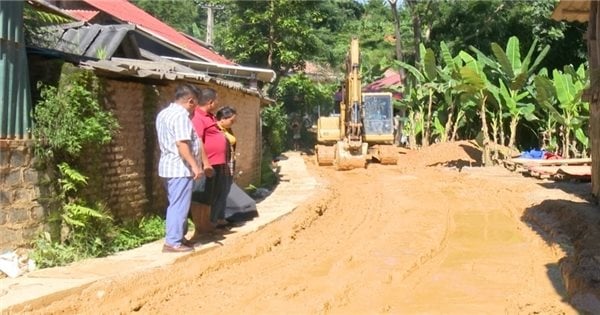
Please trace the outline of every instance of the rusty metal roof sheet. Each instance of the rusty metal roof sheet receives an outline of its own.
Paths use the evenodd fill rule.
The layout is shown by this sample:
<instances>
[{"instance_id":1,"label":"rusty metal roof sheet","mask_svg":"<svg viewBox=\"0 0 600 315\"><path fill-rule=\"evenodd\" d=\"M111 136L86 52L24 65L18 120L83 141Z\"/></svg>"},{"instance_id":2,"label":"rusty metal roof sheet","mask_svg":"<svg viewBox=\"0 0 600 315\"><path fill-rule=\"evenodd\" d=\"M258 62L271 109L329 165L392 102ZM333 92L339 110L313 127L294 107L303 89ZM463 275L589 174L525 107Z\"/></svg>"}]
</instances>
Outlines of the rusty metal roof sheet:
<instances>
[{"instance_id":1,"label":"rusty metal roof sheet","mask_svg":"<svg viewBox=\"0 0 600 315\"><path fill-rule=\"evenodd\" d=\"M101 72L107 72L114 75L153 79L164 80L180 80L204 83L212 83L258 97L265 104L271 104L275 101L262 94L260 90L246 88L242 83L216 78L169 60L160 61L150 61L122 58L112 58L109 60L99 60L95 61L91 60L81 62L80 65L84 68L90 69Z\"/></svg>"},{"instance_id":2,"label":"rusty metal roof sheet","mask_svg":"<svg viewBox=\"0 0 600 315\"><path fill-rule=\"evenodd\" d=\"M559 21L564 20L568 21L572 21L587 22L589 18L590 4L591 4L590 0L561 0L558 4L554 10L552 15L552 19Z\"/></svg>"}]
</instances>

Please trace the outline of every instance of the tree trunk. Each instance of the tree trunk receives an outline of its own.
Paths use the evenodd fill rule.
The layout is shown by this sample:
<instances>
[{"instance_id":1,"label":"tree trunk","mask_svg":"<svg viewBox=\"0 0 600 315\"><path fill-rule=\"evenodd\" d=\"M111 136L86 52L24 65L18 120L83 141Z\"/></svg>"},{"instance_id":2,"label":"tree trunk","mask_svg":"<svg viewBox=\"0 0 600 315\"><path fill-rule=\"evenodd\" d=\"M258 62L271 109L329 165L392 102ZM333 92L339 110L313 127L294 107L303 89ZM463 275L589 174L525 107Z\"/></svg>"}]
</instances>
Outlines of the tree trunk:
<instances>
[{"instance_id":1,"label":"tree trunk","mask_svg":"<svg viewBox=\"0 0 600 315\"><path fill-rule=\"evenodd\" d=\"M394 21L395 39L396 59L399 61L403 61L402 47L400 30L398 13L396 3L398 2L395 0L388 0L392 13Z\"/></svg>"},{"instance_id":2,"label":"tree trunk","mask_svg":"<svg viewBox=\"0 0 600 315\"><path fill-rule=\"evenodd\" d=\"M416 120L415 113L413 112L409 114L410 129L409 138L409 148L413 150L416 149Z\"/></svg>"},{"instance_id":3,"label":"tree trunk","mask_svg":"<svg viewBox=\"0 0 600 315\"><path fill-rule=\"evenodd\" d=\"M570 128L565 128L563 142L563 152L564 158L571 158L570 141Z\"/></svg>"},{"instance_id":4,"label":"tree trunk","mask_svg":"<svg viewBox=\"0 0 600 315\"><path fill-rule=\"evenodd\" d=\"M268 68L273 69L273 60L275 36L275 31L274 26L277 23L276 18L274 14L274 7L275 5L274 0L270 0L270 9L273 14L269 26L268 52L267 61Z\"/></svg>"},{"instance_id":5,"label":"tree trunk","mask_svg":"<svg viewBox=\"0 0 600 315\"><path fill-rule=\"evenodd\" d=\"M498 120L499 134L500 140L498 143L501 145L505 145L505 140L506 142L504 131L504 126L502 116L503 118L503 113L501 108L500 107L499 114L499 122Z\"/></svg>"},{"instance_id":6,"label":"tree trunk","mask_svg":"<svg viewBox=\"0 0 600 315\"><path fill-rule=\"evenodd\" d=\"M482 162L484 166L492 166L492 163L490 155L490 142L488 129L487 125L486 110L486 102L487 96L483 95L482 96L480 111L480 117L482 126L483 146Z\"/></svg>"},{"instance_id":7,"label":"tree trunk","mask_svg":"<svg viewBox=\"0 0 600 315\"><path fill-rule=\"evenodd\" d=\"M455 108L455 103L453 102L449 104L447 121L445 125L445 131L442 138L441 142L445 142L449 140L450 139L451 141L451 135L453 131L453 125L452 121Z\"/></svg>"},{"instance_id":8,"label":"tree trunk","mask_svg":"<svg viewBox=\"0 0 600 315\"><path fill-rule=\"evenodd\" d=\"M456 141L457 139L457 135L458 127L462 118L464 117L465 113L464 111L460 110L459 110L457 114L456 120L454 124L453 125L453 129L451 138L451 141Z\"/></svg>"},{"instance_id":9,"label":"tree trunk","mask_svg":"<svg viewBox=\"0 0 600 315\"><path fill-rule=\"evenodd\" d=\"M425 127L423 133L424 137L423 135L422 145L425 147L429 146L429 143L431 131L432 110L433 96L433 90L429 88L429 92L428 107L427 116L425 122Z\"/></svg>"},{"instance_id":10,"label":"tree trunk","mask_svg":"<svg viewBox=\"0 0 600 315\"><path fill-rule=\"evenodd\" d=\"M419 14L417 11L416 5L417 1L415 0L407 0L408 5L412 16L413 36L414 45L415 49L415 62L420 62L421 60L420 52L419 48L421 40L421 22Z\"/></svg>"},{"instance_id":11,"label":"tree trunk","mask_svg":"<svg viewBox=\"0 0 600 315\"><path fill-rule=\"evenodd\" d=\"M510 136L508 146L509 148L513 148L515 144L516 138L516 131L518 123L518 118L516 117L511 117L510 125L509 128L510 132Z\"/></svg>"}]
</instances>

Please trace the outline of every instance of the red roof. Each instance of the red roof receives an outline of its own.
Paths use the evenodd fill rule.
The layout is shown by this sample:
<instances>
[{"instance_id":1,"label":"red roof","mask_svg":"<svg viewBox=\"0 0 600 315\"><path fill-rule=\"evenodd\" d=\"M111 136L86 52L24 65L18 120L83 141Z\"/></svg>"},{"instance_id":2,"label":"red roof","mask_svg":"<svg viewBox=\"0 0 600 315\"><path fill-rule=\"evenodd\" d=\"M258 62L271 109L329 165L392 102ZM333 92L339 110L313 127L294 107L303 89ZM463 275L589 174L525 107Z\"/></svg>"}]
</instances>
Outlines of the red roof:
<instances>
[{"instance_id":1,"label":"red roof","mask_svg":"<svg viewBox=\"0 0 600 315\"><path fill-rule=\"evenodd\" d=\"M185 50L211 62L228 65L234 65L235 63L207 48L206 48L191 40L163 22L146 12L125 0L82 0L86 3L120 20L132 23L141 27L159 38L183 48Z\"/></svg>"},{"instance_id":2,"label":"red roof","mask_svg":"<svg viewBox=\"0 0 600 315\"><path fill-rule=\"evenodd\" d=\"M81 21L85 21L86 22L90 20L94 17L99 13L99 11L91 10L65 10L68 14L77 19Z\"/></svg>"},{"instance_id":3,"label":"red roof","mask_svg":"<svg viewBox=\"0 0 600 315\"><path fill-rule=\"evenodd\" d=\"M391 71L385 71L384 77L369 84L364 87L362 91L369 92L379 92L388 89L392 87L398 88L402 86L402 81L401 76L399 73ZM394 98L398 99L402 99L402 94L398 92L393 91Z\"/></svg>"}]
</instances>

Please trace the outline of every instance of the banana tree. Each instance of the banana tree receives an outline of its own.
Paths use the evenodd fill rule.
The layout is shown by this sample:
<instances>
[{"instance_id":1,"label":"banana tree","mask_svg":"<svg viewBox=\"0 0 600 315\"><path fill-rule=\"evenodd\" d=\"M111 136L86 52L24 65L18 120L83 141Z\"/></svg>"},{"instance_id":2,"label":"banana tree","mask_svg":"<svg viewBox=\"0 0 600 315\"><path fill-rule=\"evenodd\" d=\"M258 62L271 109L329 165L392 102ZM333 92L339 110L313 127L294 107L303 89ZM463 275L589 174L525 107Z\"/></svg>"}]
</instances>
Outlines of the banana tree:
<instances>
[{"instance_id":1,"label":"banana tree","mask_svg":"<svg viewBox=\"0 0 600 315\"><path fill-rule=\"evenodd\" d=\"M524 59L521 58L519 39L515 36L508 39L505 50L496 43L492 43L491 47L495 60L488 58L476 48L472 47L471 48L485 64L491 68L494 74L498 76L501 84L499 84L500 89L499 110L505 113L509 119L509 140L507 145L511 148L515 146L517 127L522 118L529 120L537 119L533 113L535 109L529 87L533 81L534 72L548 53L550 46L546 45L539 53L533 61L532 60L537 44L537 40L534 40ZM499 129L503 133L504 128L501 120ZM501 135L502 143L503 145L504 137ZM502 114L497 117L503 117L505 114Z\"/></svg>"},{"instance_id":2,"label":"banana tree","mask_svg":"<svg viewBox=\"0 0 600 315\"><path fill-rule=\"evenodd\" d=\"M479 113L482 131L481 133L483 152L482 161L485 166L492 166L490 143L487 118L487 100L489 96L489 91L497 88L491 84L484 71L485 65L486 65L482 58L478 58L476 59L465 51L461 51L459 54L465 65L460 68L460 74L464 83L456 87L460 90L466 93L476 101L479 106Z\"/></svg>"},{"instance_id":3,"label":"banana tree","mask_svg":"<svg viewBox=\"0 0 600 315\"><path fill-rule=\"evenodd\" d=\"M444 142L455 139L458 124L460 120L465 114L465 106L460 105L466 104L459 101L462 92L459 89L455 88L463 82L460 75L460 68L464 65L462 59L458 55L453 58L445 42L440 42L440 50L442 59L444 62L444 67L439 70L439 75L442 81L440 91L443 95L443 99L447 107L447 119L444 127L444 131L441 135L441 141Z\"/></svg>"},{"instance_id":4,"label":"banana tree","mask_svg":"<svg viewBox=\"0 0 600 315\"><path fill-rule=\"evenodd\" d=\"M416 139L420 133L422 138L423 124L424 102L427 96L425 89L415 86L415 81L419 81L419 77L412 80L407 81L405 85L397 91L402 93L403 97L399 102L399 107L406 108L406 120L403 126L403 135L407 135L410 149L416 149L417 142ZM391 90L396 90L392 86Z\"/></svg>"},{"instance_id":5,"label":"banana tree","mask_svg":"<svg viewBox=\"0 0 600 315\"><path fill-rule=\"evenodd\" d=\"M429 144L433 122L434 103L436 94L440 89L441 85L438 81L438 67L435 60L435 54L431 48L426 48L421 43L420 48L421 56L423 56L423 62L418 64L418 68L404 62L396 61L397 65L407 71L410 75L413 82L412 87L411 95L415 96L413 106L417 109L421 109L423 105L418 103L427 102L427 109L423 116L424 124L421 142L423 146L428 146Z\"/></svg>"},{"instance_id":6,"label":"banana tree","mask_svg":"<svg viewBox=\"0 0 600 315\"><path fill-rule=\"evenodd\" d=\"M549 122L545 125L550 128L554 127L553 121L557 122L559 131L558 134L560 141L562 151L562 155L566 158L579 155L588 155L589 147L589 139L585 132L589 124L589 103L582 100L582 95L584 90L588 83L585 66L581 64L576 71L570 66L565 67L564 72L555 69L552 73L552 79L545 76L537 76L535 79L536 91L537 91L536 98L539 104L545 107L549 113ZM577 149L577 144L581 144L581 151Z\"/></svg>"}]
</instances>

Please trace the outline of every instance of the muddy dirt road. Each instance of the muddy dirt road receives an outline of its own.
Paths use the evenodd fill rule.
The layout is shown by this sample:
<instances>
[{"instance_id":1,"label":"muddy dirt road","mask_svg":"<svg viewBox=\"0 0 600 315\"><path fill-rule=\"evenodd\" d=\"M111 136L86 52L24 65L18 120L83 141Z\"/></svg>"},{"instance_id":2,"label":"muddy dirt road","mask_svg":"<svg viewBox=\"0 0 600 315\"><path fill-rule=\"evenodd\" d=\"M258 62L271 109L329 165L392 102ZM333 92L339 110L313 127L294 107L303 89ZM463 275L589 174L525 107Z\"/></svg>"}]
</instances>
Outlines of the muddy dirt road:
<instances>
[{"instance_id":1,"label":"muddy dirt road","mask_svg":"<svg viewBox=\"0 0 600 315\"><path fill-rule=\"evenodd\" d=\"M564 248L548 240L548 236L524 220L525 214L547 199L580 200L574 194L544 187L540 181L509 172L501 168L478 168L476 155L464 146L454 145L404 154L398 167L371 165L366 169L343 172L309 166L314 176L327 183L325 190L287 216L252 234L245 236L232 244L190 257L171 266L146 274L96 283L80 292L74 292L50 301L42 312L178 314L371 314L375 313L416 314L576 314L575 309L568 302L557 261L565 255Z\"/></svg>"}]
</instances>

